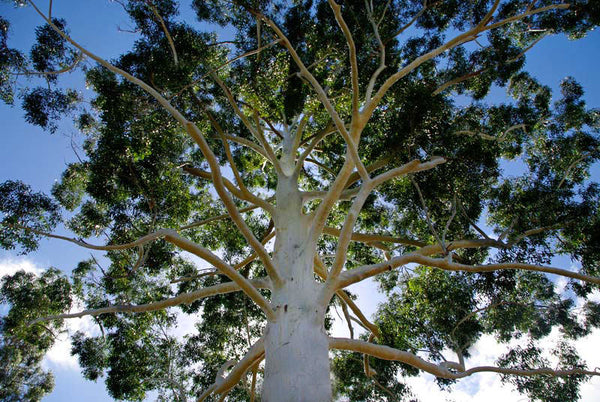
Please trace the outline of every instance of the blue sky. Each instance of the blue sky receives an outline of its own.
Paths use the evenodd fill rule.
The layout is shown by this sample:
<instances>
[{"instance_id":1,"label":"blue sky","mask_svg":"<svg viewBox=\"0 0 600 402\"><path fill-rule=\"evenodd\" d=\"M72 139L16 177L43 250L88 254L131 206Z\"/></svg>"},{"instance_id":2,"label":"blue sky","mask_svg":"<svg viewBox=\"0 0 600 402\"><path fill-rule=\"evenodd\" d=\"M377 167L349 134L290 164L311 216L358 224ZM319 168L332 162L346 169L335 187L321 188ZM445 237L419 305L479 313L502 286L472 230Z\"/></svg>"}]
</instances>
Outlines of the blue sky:
<instances>
[{"instance_id":1,"label":"blue sky","mask_svg":"<svg viewBox=\"0 0 600 402\"><path fill-rule=\"evenodd\" d=\"M55 134L51 135L22 121L23 113L18 106L11 107L1 104L0 109L0 182L10 179L23 181L31 185L35 190L48 192L67 164L76 160L71 144L71 137L77 134L67 120ZM546 38L527 54L527 68L544 83L556 90L561 80L569 75L575 77L586 90L586 99L589 106L600 107L600 81L597 68L600 63L600 32L596 31L579 41L570 41L563 37ZM72 36L89 49L105 58L115 57L130 47L136 35L119 31L117 27L130 28L120 5L106 0L54 0L53 16L66 18ZM110 400L101 382L96 384L82 380L73 362L68 356L68 345L63 345L47 363L54 371L56 376L56 389L45 401L62 401L69 400L102 401ZM32 270L54 266L69 272L81 259L89 257L89 253L65 243L54 241L43 241L39 250L34 254L24 257L0 249L0 266L19 264ZM15 9L6 3L0 3L0 14L12 22L9 46L27 50L34 38L33 28L40 23L40 19L31 8ZM464 398L470 398L485 386L488 376L483 379L471 379L465 384ZM87 97L92 95L84 88L81 74L67 75L66 80L74 82ZM371 299L363 304L366 311L373 312L378 299ZM495 91L489 101L503 100L503 91ZM600 382L596 381L596 390L600 396ZM71 325L78 328L86 325L81 323ZM47 0L39 4L46 8ZM600 179L595 168L596 182ZM427 382L417 386L425 387ZM187 16L190 11L183 10Z\"/></svg>"}]
</instances>

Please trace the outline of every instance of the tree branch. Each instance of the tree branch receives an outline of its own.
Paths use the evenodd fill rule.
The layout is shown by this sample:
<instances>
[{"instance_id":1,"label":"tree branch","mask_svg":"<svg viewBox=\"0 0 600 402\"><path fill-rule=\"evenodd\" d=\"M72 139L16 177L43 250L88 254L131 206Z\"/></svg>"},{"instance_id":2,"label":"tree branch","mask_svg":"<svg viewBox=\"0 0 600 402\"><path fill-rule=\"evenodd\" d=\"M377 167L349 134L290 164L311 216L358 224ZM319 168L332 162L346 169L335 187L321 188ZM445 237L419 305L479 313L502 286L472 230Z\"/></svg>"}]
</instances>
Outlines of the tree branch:
<instances>
[{"instance_id":1,"label":"tree branch","mask_svg":"<svg viewBox=\"0 0 600 402\"><path fill-rule=\"evenodd\" d=\"M530 376L539 375L564 376L577 375L588 375L593 376L600 375L600 371L592 371L576 368L564 370L556 370L548 368L542 368L526 370L514 368L506 368L491 366L483 366L475 367L462 371L450 371L448 365L443 363L438 365L427 361L412 353L396 349L383 345L379 345L360 340L340 338L329 338L329 345L330 349L336 349L353 351L376 357L385 360L398 361L412 366L441 378L452 379L458 379L466 377L476 373L487 372L491 372L508 375ZM452 364L452 368L457 370L460 366Z\"/></svg>"},{"instance_id":2,"label":"tree branch","mask_svg":"<svg viewBox=\"0 0 600 402\"><path fill-rule=\"evenodd\" d=\"M434 157L431 161L422 163L418 160L414 160L404 165L386 172L377 176L371 180L362 184L360 190L348 212L340 234L336 251L336 255L331 269L328 275L326 283L323 292L323 296L327 301L331 297L335 287L335 283L342 270L347 258L347 250L351 239L352 231L361 210L368 197L374 188L387 180L410 173L431 169L446 161L442 158Z\"/></svg>"},{"instance_id":3,"label":"tree branch","mask_svg":"<svg viewBox=\"0 0 600 402\"><path fill-rule=\"evenodd\" d=\"M225 394L235 386L251 367L256 366L264 357L265 350L263 338L260 338L249 350L246 354L231 370L225 379L222 377L223 373L229 366L229 365L224 366L219 372L214 384L207 389L200 397L198 400L199 402L203 401L212 394Z\"/></svg>"},{"instance_id":4,"label":"tree branch","mask_svg":"<svg viewBox=\"0 0 600 402\"><path fill-rule=\"evenodd\" d=\"M441 247L437 246L428 246L414 252L406 254L378 264L367 265L342 273L339 277L335 288L340 289L383 272L411 263L415 263L450 271L477 272L491 272L501 270L523 270L553 274L580 280L591 283L600 285L600 278L582 274L564 269L552 267L520 263L502 263L482 265L468 265L451 262L447 259L443 259L427 257L426 255L432 253L439 252ZM451 243L453 248L476 248L481 247L487 244L492 245L497 244L497 241L479 240L463 240L463 241Z\"/></svg>"},{"instance_id":5,"label":"tree branch","mask_svg":"<svg viewBox=\"0 0 600 402\"><path fill-rule=\"evenodd\" d=\"M352 111L353 119L358 117L359 109L359 96L360 98L358 73L359 75L356 50L356 46L350 30L345 21L341 13L341 6L337 4L334 0L327 0L334 13L335 18L342 31L348 45L351 70L352 94Z\"/></svg>"},{"instance_id":6,"label":"tree branch","mask_svg":"<svg viewBox=\"0 0 600 402\"><path fill-rule=\"evenodd\" d=\"M235 269L210 251L193 242L178 235L175 231L171 230L165 237L166 240L186 251L190 252L196 255L210 263L233 281L238 284L243 291L261 308L269 320L275 320L275 314L270 304L252 284L248 279L243 276ZM261 248L264 247L259 242Z\"/></svg>"},{"instance_id":7,"label":"tree branch","mask_svg":"<svg viewBox=\"0 0 600 402\"><path fill-rule=\"evenodd\" d=\"M171 50L175 65L178 65L178 57L175 46L174 42L168 30L164 20L159 13L155 6L150 2L152 1L147 1L147 4L157 19L168 41Z\"/></svg>"},{"instance_id":8,"label":"tree branch","mask_svg":"<svg viewBox=\"0 0 600 402\"><path fill-rule=\"evenodd\" d=\"M487 25L500 1L496 0L492 8L480 23L466 32L459 35L435 49L425 54L418 57L397 72L390 76L377 91L373 98L368 100L362 111L361 116L363 119L368 120L379 103L392 85L421 65L446 51L476 38L480 33L500 27L509 23L517 21L529 16L551 10L568 8L570 4L556 4L547 6L532 10L528 10L520 14L506 18L493 24Z\"/></svg>"},{"instance_id":9,"label":"tree branch","mask_svg":"<svg viewBox=\"0 0 600 402\"><path fill-rule=\"evenodd\" d=\"M112 313L133 313L154 311L164 309L182 304L189 304L197 300L215 295L226 294L243 290L239 285L233 282L229 282L212 286L188 293L184 293L174 297L155 302L138 305L117 305L94 309L90 309L75 313L69 313L38 318L28 323L31 325L38 323L61 319L78 318L86 316L95 316ZM251 280L253 286L259 289L268 289L269 285L268 281L262 280Z\"/></svg>"}]
</instances>

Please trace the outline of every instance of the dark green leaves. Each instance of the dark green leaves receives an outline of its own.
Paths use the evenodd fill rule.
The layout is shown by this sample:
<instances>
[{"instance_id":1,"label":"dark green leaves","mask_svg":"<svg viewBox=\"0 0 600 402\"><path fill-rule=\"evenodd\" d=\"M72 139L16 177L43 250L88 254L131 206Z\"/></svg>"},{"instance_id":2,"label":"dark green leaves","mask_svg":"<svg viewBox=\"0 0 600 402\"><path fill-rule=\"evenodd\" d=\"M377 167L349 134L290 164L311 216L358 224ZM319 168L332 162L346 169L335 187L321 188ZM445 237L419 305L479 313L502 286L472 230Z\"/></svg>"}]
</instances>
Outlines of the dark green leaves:
<instances>
[{"instance_id":1,"label":"dark green leaves","mask_svg":"<svg viewBox=\"0 0 600 402\"><path fill-rule=\"evenodd\" d=\"M25 120L30 123L41 127L53 133L58 129L57 120L66 113L73 109L74 105L79 99L77 92L69 90L65 92L59 90L55 90L39 87L24 95L23 100L22 107L25 112Z\"/></svg>"},{"instance_id":2,"label":"dark green leaves","mask_svg":"<svg viewBox=\"0 0 600 402\"><path fill-rule=\"evenodd\" d=\"M10 49L7 43L10 24L8 21L1 17L0 18L0 99L7 104L13 104L14 98L14 90L13 85L16 79L14 75L14 71L19 70L25 65L25 58L22 53L15 49Z\"/></svg>"},{"instance_id":3,"label":"dark green leaves","mask_svg":"<svg viewBox=\"0 0 600 402\"><path fill-rule=\"evenodd\" d=\"M0 244L3 248L12 249L18 246L24 252L29 252L35 250L41 236L26 228L47 232L52 230L60 220L59 209L52 199L41 193L33 192L31 188L22 182L12 181L6 181L0 185L0 216L2 220L0 224Z\"/></svg>"},{"instance_id":4,"label":"dark green leaves","mask_svg":"<svg viewBox=\"0 0 600 402\"><path fill-rule=\"evenodd\" d=\"M54 343L56 332L62 328L62 321L44 324L31 324L32 320L44 316L64 313L71 306L70 285L57 269L49 269L39 276L21 271L13 275L2 278L0 292L0 304L11 308L5 316L0 317L0 357L2 361L0 368L0 399L4 401L38 401L53 389L54 383L52 374L41 368L41 362L45 354Z\"/></svg>"}]
</instances>

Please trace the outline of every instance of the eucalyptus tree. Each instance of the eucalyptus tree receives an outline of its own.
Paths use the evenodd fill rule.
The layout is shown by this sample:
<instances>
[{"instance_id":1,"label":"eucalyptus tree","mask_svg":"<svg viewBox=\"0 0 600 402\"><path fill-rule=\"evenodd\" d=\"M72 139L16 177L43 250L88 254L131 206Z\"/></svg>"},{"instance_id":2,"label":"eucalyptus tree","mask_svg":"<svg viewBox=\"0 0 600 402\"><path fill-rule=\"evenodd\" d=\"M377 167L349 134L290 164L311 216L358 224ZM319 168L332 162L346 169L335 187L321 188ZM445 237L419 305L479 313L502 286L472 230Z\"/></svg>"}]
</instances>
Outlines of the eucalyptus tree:
<instances>
[{"instance_id":1,"label":"eucalyptus tree","mask_svg":"<svg viewBox=\"0 0 600 402\"><path fill-rule=\"evenodd\" d=\"M191 1L195 20L174 0L124 0L118 3L130 17L139 38L132 50L109 62L69 35L68 22L30 0L15 0L27 12L38 12L42 22L30 53L9 47L9 21L1 20L0 93L7 104L20 98L26 121L56 132L62 115L73 116L82 136L78 162L69 165L50 195L40 194L21 182L7 181L0 187L1 245L32 253L42 237L105 253L81 262L67 278L54 269L39 277L21 274L3 279L2 301L12 308L2 323L3 384L13 383L6 400L37 399L51 388L49 374L39 371L41 358L66 318L92 316L99 328L98 335L75 333L72 343L86 379L105 377L109 394L118 399L141 400L152 389L168 400L200 399L326 401L339 397L354 400L415 400L401 378L430 372L442 386L481 372L496 373L535 400L576 400L580 383L599 373L588 369L569 341L590 333L600 322L600 305L587 299L600 283L600 190L590 177L590 169L599 157L600 114L585 105L583 88L572 77L562 81L560 98L553 102L551 90L523 69L528 50L551 34L580 38L599 23L600 7L597 1L513 0L442 1L400 0ZM492 334L501 342L526 339L490 365L470 367L468 357L483 334ZM370 322L346 288L375 277L387 299ZM95 97L88 99L62 82L62 74L81 70ZM352 338L330 338L331 307L343 310ZM564 337L548 359L536 342L558 327ZM505 88L511 99L491 106L484 101L492 86ZM195 331L181 338L170 332L179 320L194 321ZM521 176L507 175L501 167L513 160L522 166ZM559 256L571 257L578 269L553 267ZM220 24L233 38L223 41L209 29ZM569 280L568 291L560 291L554 283L559 276ZM64 225L74 236L57 235L56 225ZM354 338L355 324L363 329L359 338ZM73 300L86 307L73 312Z\"/></svg>"}]
</instances>

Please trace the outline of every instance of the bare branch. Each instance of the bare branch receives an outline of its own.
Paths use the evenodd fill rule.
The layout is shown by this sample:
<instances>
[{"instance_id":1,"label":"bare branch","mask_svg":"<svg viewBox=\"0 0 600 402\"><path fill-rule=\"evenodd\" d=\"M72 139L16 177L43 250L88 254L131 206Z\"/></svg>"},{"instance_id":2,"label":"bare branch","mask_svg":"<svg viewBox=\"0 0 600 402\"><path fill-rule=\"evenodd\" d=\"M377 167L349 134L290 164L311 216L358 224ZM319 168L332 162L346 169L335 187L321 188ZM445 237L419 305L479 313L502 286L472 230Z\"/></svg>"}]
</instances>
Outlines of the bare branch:
<instances>
[{"instance_id":1,"label":"bare branch","mask_svg":"<svg viewBox=\"0 0 600 402\"><path fill-rule=\"evenodd\" d=\"M336 295L344 302L348 305L352 311L358 318L360 324L365 328L373 333L376 337L380 337L380 332L378 327L374 324L369 321L368 319L356 304L344 290L337 290ZM321 279L326 280L327 274L327 270L324 264L320 258L316 255L315 260L314 270Z\"/></svg>"},{"instance_id":2,"label":"bare branch","mask_svg":"<svg viewBox=\"0 0 600 402\"><path fill-rule=\"evenodd\" d=\"M57 75L68 72L76 67L83 59L83 53L79 52L74 61L69 65L64 67L59 70L51 71L40 72L36 71L29 71L14 73L14 75L45 75L43 76L52 75Z\"/></svg>"},{"instance_id":3,"label":"bare branch","mask_svg":"<svg viewBox=\"0 0 600 402\"><path fill-rule=\"evenodd\" d=\"M385 44L386 44L390 41L396 37L401 34L413 25L418 19L429 7L427 4L427 0L423 0L423 6L419 12L413 16L413 18L406 24L393 33L384 43ZM439 1L435 3L435 4L439 3Z\"/></svg>"},{"instance_id":4,"label":"bare branch","mask_svg":"<svg viewBox=\"0 0 600 402\"><path fill-rule=\"evenodd\" d=\"M168 231L165 239L175 245L202 258L210 263L238 285L263 311L269 320L275 320L275 314L270 304L252 284L248 279L241 275L238 271L207 249L187 239L181 237L174 231ZM260 246L262 246L259 241Z\"/></svg>"},{"instance_id":5,"label":"bare branch","mask_svg":"<svg viewBox=\"0 0 600 402\"><path fill-rule=\"evenodd\" d=\"M436 89L431 95L436 95L440 93L446 89L452 86L470 79L482 74L483 73L490 70L489 66L488 68L483 68L478 70L453 79L443 84ZM545 37L549 35L547 32L538 38L532 43L528 46L519 54L511 59L507 60L508 64L514 62L525 55L525 54ZM479 134L483 136L485 134Z\"/></svg>"},{"instance_id":6,"label":"bare branch","mask_svg":"<svg viewBox=\"0 0 600 402\"><path fill-rule=\"evenodd\" d=\"M360 159L357 148L357 143L360 137L360 133L367 121L357 117L353 118L351 132L348 132L342 120L327 96L325 91L313 75L306 67L295 50L292 46L290 41L274 22L265 16L254 11L251 12L263 19L271 28L281 40L281 42L288 51L296 64L300 70L300 75L308 81L315 91L318 98L324 106L332 119L337 129L344 139L348 148L348 155L355 165L358 172L363 179L368 180L368 174L363 164Z\"/></svg>"},{"instance_id":7,"label":"bare branch","mask_svg":"<svg viewBox=\"0 0 600 402\"><path fill-rule=\"evenodd\" d=\"M148 6L151 10L158 21L168 41L171 50L175 65L178 65L178 57L175 46L174 42L168 30L164 20L161 16L156 8L152 3L151 0L146 2Z\"/></svg>"},{"instance_id":8,"label":"bare branch","mask_svg":"<svg viewBox=\"0 0 600 402\"><path fill-rule=\"evenodd\" d=\"M379 242L400 244L418 247L427 246L424 242L408 238L403 238L383 235L375 234L368 234L352 232L351 236L351 240L368 244ZM334 236L339 237L341 233L340 229L329 227L325 227L322 233Z\"/></svg>"},{"instance_id":9,"label":"bare branch","mask_svg":"<svg viewBox=\"0 0 600 402\"><path fill-rule=\"evenodd\" d=\"M335 18L343 33L349 49L351 71L352 93L352 110L353 118L357 118L359 111L359 100L360 94L359 90L358 73L359 75L356 50L356 46L350 30L343 17L341 11L341 6L337 4L334 0L327 0L334 13Z\"/></svg>"},{"instance_id":10,"label":"bare branch","mask_svg":"<svg viewBox=\"0 0 600 402\"><path fill-rule=\"evenodd\" d=\"M134 248L165 237L169 231L165 229L162 229L144 236L130 243L118 244L102 246L90 244L82 240L54 234L37 230L29 227L17 225L7 224L7 226L20 229L37 234L42 236L66 241L87 249L102 251L123 250Z\"/></svg>"},{"instance_id":11,"label":"bare branch","mask_svg":"<svg viewBox=\"0 0 600 402\"><path fill-rule=\"evenodd\" d=\"M227 178L222 178L224 186L235 196L242 200L247 201L269 212L273 212L273 205L267 201L256 196L247 190L244 190L237 187ZM193 175L207 180L212 181L213 175L209 172L187 165L181 167L186 172Z\"/></svg>"},{"instance_id":12,"label":"bare branch","mask_svg":"<svg viewBox=\"0 0 600 402\"><path fill-rule=\"evenodd\" d=\"M186 230L197 227L216 221L226 219L230 219L232 215L228 214L223 214L209 218L192 223L181 227L176 230L181 231ZM248 212L258 208L259 206L255 205L239 209L239 212L242 213Z\"/></svg>"},{"instance_id":13,"label":"bare branch","mask_svg":"<svg viewBox=\"0 0 600 402\"><path fill-rule=\"evenodd\" d=\"M258 197L251 193L245 185L235 162L223 130L217 120L213 117L211 113L207 112L207 114L214 128L217 132L224 146L227 158L239 188L245 199L255 204L272 213L274 212L271 204Z\"/></svg>"},{"instance_id":14,"label":"bare branch","mask_svg":"<svg viewBox=\"0 0 600 402\"><path fill-rule=\"evenodd\" d=\"M263 135L260 126L256 120L256 126L253 126L246 115L241 111L233 95L224 82L220 79L216 73L212 73L211 76L223 91L237 116L240 118L244 125L259 142L262 146L268 156L269 159L279 174L281 171L277 157ZM255 110L255 120L258 118Z\"/></svg>"},{"instance_id":15,"label":"bare branch","mask_svg":"<svg viewBox=\"0 0 600 402\"><path fill-rule=\"evenodd\" d=\"M553 274L580 280L590 283L600 284L600 278L582 274L565 269L552 267L521 263L501 263L482 265L468 265L451 262L447 259L433 258L425 256L440 250L439 246L429 246L417 251L406 254L381 263L363 266L341 274L336 284L336 288L340 289L382 272L391 270L397 267L411 263L415 263L450 271L477 272L491 272L501 270L523 270ZM463 241L451 243L453 248L476 248L484 246L486 244L492 245L498 243L494 241L480 240L463 240Z\"/></svg>"},{"instance_id":16,"label":"bare branch","mask_svg":"<svg viewBox=\"0 0 600 402\"><path fill-rule=\"evenodd\" d=\"M353 351L369 355L386 360L398 361L412 366L441 378L452 379L458 379L466 377L476 373L487 372L492 372L507 375L532 376L539 375L564 376L577 375L588 375L593 376L600 375L600 371L591 371L577 368L561 370L556 370L548 368L541 368L528 370L490 366L483 366L471 368L463 371L450 371L448 365L443 363L438 365L427 361L412 353L396 349L383 345L379 345L360 340L340 338L329 338L329 345L331 349L337 349ZM460 366L453 364L452 368L456 370Z\"/></svg>"},{"instance_id":17,"label":"bare branch","mask_svg":"<svg viewBox=\"0 0 600 402\"><path fill-rule=\"evenodd\" d=\"M189 304L197 300L215 295L226 294L243 290L239 285L233 282L229 282L212 286L188 293L184 293L174 297L155 302L138 305L117 305L94 309L90 309L75 313L69 313L38 318L30 322L30 326L37 323L61 319L78 318L88 316L96 316L104 314L117 313L129 313L146 312L160 310L183 304ZM259 289L268 289L269 285L268 281L262 280L251 280L253 286Z\"/></svg>"},{"instance_id":18,"label":"bare branch","mask_svg":"<svg viewBox=\"0 0 600 402\"><path fill-rule=\"evenodd\" d=\"M214 69L210 70L210 71L199 78L193 81L182 88L172 98L176 97L180 95L185 91L191 88L212 74L217 72L228 65L251 55L260 54L262 51L279 43L279 40L275 40L268 44L263 46L259 46L258 48L244 53L240 55L234 57L228 60ZM220 42L217 44L230 43L237 43L235 42L225 41L227 42Z\"/></svg>"},{"instance_id":19,"label":"bare branch","mask_svg":"<svg viewBox=\"0 0 600 402\"><path fill-rule=\"evenodd\" d=\"M220 369L214 384L205 391L200 397L198 401L203 401L212 394L225 394L237 384L249 369L257 365L264 357L265 350L263 338L261 338L252 346L246 354L231 370L225 379L222 377L225 370L229 368L232 365L228 364Z\"/></svg>"},{"instance_id":20,"label":"bare branch","mask_svg":"<svg viewBox=\"0 0 600 402\"><path fill-rule=\"evenodd\" d=\"M365 99L368 100L371 98L371 95L378 77L381 73L386 68L385 61L386 54L385 50L385 46L381 39L378 28L378 24L375 20L373 13L372 2L370 5L368 0L365 0L365 6L367 10L367 15L373 29L373 31L379 47L380 58L380 62L378 67L371 77L366 90ZM385 11L390 3L388 2L381 18L385 15Z\"/></svg>"},{"instance_id":21,"label":"bare branch","mask_svg":"<svg viewBox=\"0 0 600 402\"><path fill-rule=\"evenodd\" d=\"M277 272L269 255L263 246L254 235L243 219L239 211L225 188L221 171L215 156L197 126L190 122L186 122L186 127L187 131L199 145L209 164L215 189L223 201L235 224L254 250L256 251L264 265L267 272L274 282L278 284L282 281Z\"/></svg>"},{"instance_id":22,"label":"bare branch","mask_svg":"<svg viewBox=\"0 0 600 402\"><path fill-rule=\"evenodd\" d=\"M296 163L297 164L295 169L297 174L302 167L305 161L314 149L326 136L335 132L335 130L330 123L326 128L318 133L313 137L311 141L305 148L302 153L299 157Z\"/></svg>"},{"instance_id":23,"label":"bare branch","mask_svg":"<svg viewBox=\"0 0 600 402\"><path fill-rule=\"evenodd\" d=\"M352 325L352 321L349 313L347 304L342 300L340 298L340 302L345 319L349 330L351 340L352 339L354 339L354 330Z\"/></svg>"},{"instance_id":24,"label":"bare branch","mask_svg":"<svg viewBox=\"0 0 600 402\"><path fill-rule=\"evenodd\" d=\"M377 91L373 98L368 100L362 111L361 116L363 119L368 120L383 97L392 85L418 67L427 61L432 59L450 49L475 39L481 33L520 20L529 16L547 11L568 8L570 4L556 4L526 11L520 14L510 17L504 19L495 23L487 25L500 0L496 0L492 8L481 22L470 30L459 35L435 49L425 54L418 57L397 72L390 76Z\"/></svg>"},{"instance_id":25,"label":"bare branch","mask_svg":"<svg viewBox=\"0 0 600 402\"><path fill-rule=\"evenodd\" d=\"M425 162L421 162L416 159L399 167L392 169L381 174L373 178L373 185L378 186L384 182L410 173L415 173L435 168L437 166L446 162L445 158L437 156L433 156L430 160Z\"/></svg>"}]
</instances>

